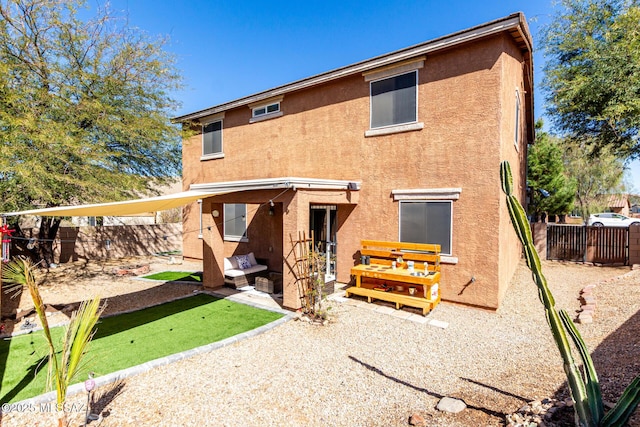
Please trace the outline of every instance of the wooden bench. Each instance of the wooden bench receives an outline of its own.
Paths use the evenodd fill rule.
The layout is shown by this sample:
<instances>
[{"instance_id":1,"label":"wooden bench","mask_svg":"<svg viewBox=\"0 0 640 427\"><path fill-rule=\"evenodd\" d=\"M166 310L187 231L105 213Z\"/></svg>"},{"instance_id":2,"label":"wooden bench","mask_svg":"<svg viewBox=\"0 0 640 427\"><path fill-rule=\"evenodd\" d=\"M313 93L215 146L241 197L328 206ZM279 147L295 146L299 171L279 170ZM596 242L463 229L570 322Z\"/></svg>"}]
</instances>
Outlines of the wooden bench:
<instances>
[{"instance_id":1,"label":"wooden bench","mask_svg":"<svg viewBox=\"0 0 640 427\"><path fill-rule=\"evenodd\" d=\"M440 301L440 245L366 240L362 240L361 257L369 257L369 263L356 265L351 270L351 275L355 277L355 285L346 289L346 296L357 295L367 297L369 303L377 299L395 303L397 309L407 306L421 308L426 316ZM424 262L428 262L428 274L424 274ZM412 261L414 265L413 270L408 266ZM391 266L395 260L396 267Z\"/></svg>"}]
</instances>

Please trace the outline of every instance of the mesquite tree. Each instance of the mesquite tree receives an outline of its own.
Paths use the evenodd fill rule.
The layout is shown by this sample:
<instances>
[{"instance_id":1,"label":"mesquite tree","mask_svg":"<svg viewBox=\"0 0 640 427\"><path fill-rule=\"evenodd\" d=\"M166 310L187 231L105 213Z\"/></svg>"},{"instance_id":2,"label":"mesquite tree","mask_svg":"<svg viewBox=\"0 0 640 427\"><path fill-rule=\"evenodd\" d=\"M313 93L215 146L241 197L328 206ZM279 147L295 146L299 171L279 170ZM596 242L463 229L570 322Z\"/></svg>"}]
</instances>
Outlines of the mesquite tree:
<instances>
[{"instance_id":1,"label":"mesquite tree","mask_svg":"<svg viewBox=\"0 0 640 427\"><path fill-rule=\"evenodd\" d=\"M174 65L174 58L164 50L165 40L153 38L138 30L128 27L126 20L115 18L107 8L98 8L93 18L79 18L94 12L86 9L84 0L0 0L0 189L3 195L0 205L1 212L65 205L122 200L144 190L149 190L180 174L181 150L179 130L170 123L170 115L178 104L168 95L182 84ZM41 220L38 249L40 258L52 262L51 240L55 238L61 218Z\"/></svg>"},{"instance_id":2,"label":"mesquite tree","mask_svg":"<svg viewBox=\"0 0 640 427\"><path fill-rule=\"evenodd\" d=\"M605 148L622 158L638 158L640 154L640 33L640 3L636 0L561 0L550 23L543 32L542 43L546 59L544 86L547 92L548 112L557 130L563 135L591 141L594 154Z\"/></svg>"}]
</instances>

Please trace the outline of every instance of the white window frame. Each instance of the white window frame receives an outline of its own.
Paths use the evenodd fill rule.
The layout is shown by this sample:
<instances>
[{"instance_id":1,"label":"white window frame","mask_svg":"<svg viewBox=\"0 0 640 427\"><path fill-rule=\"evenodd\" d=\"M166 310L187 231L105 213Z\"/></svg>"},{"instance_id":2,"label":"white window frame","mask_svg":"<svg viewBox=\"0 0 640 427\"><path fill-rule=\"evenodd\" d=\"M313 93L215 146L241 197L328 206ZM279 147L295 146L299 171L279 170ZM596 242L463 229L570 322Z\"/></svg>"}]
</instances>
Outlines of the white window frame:
<instances>
[{"instance_id":1,"label":"white window frame","mask_svg":"<svg viewBox=\"0 0 640 427\"><path fill-rule=\"evenodd\" d=\"M394 201L400 202L398 210L398 239L400 242L401 230L401 211L403 202L447 202L451 203L450 233L449 240L451 247L451 253L441 253L441 263L458 264L458 258L453 256L453 234L454 222L453 224L454 208L453 201L459 200L462 188L427 188L425 189L396 189L392 190Z\"/></svg>"},{"instance_id":2,"label":"white window frame","mask_svg":"<svg viewBox=\"0 0 640 427\"><path fill-rule=\"evenodd\" d=\"M383 72L376 73L365 77L365 80L369 82L369 88L370 118L369 125L370 129L365 132L365 136L375 136L408 131L420 130L424 128L424 124L418 121L419 103L419 70L423 65L425 61L420 61L407 66L401 67ZM373 114L374 110L373 95L373 85L378 82L409 74L415 73L415 119L411 121L380 126L373 127Z\"/></svg>"},{"instance_id":3,"label":"white window frame","mask_svg":"<svg viewBox=\"0 0 640 427\"><path fill-rule=\"evenodd\" d=\"M270 114L274 114L280 112L280 102L277 102L269 104L259 107L253 108L252 111L252 117L254 118L265 115ZM271 107L272 111L268 111Z\"/></svg>"},{"instance_id":4,"label":"white window frame","mask_svg":"<svg viewBox=\"0 0 640 427\"><path fill-rule=\"evenodd\" d=\"M520 91L516 87L515 96L515 126L514 143L516 150L519 150L520 134L520 120L521 112Z\"/></svg>"},{"instance_id":5,"label":"white window frame","mask_svg":"<svg viewBox=\"0 0 640 427\"><path fill-rule=\"evenodd\" d=\"M223 230L224 240L227 241L244 242L248 242L247 233L247 204L236 204L232 203L228 204L225 203L223 207L223 225L224 223ZM228 218L227 213L227 205L244 205L244 231L243 235L233 235L227 233L227 223L237 218Z\"/></svg>"},{"instance_id":6,"label":"white window frame","mask_svg":"<svg viewBox=\"0 0 640 427\"><path fill-rule=\"evenodd\" d=\"M279 96L281 97L272 98L248 105L252 112L250 123L253 123L274 118L280 117L284 114L281 109L281 104L284 96ZM268 111L271 107L273 111Z\"/></svg>"},{"instance_id":7,"label":"white window frame","mask_svg":"<svg viewBox=\"0 0 640 427\"><path fill-rule=\"evenodd\" d=\"M203 237L203 203L202 199L197 199L197 201L199 209L199 228L198 239L202 239Z\"/></svg>"},{"instance_id":8,"label":"white window frame","mask_svg":"<svg viewBox=\"0 0 640 427\"><path fill-rule=\"evenodd\" d=\"M208 119L202 122L201 158L201 160L208 160L213 159L224 158L224 115L220 115ZM220 151L213 153L206 153L205 155L204 149L205 127L212 124L220 122Z\"/></svg>"},{"instance_id":9,"label":"white window frame","mask_svg":"<svg viewBox=\"0 0 640 427\"><path fill-rule=\"evenodd\" d=\"M437 203L448 203L450 206L449 231L449 235L448 237L450 249L452 251L453 245L453 200L408 200L406 201L401 201L399 206L398 231L398 240L401 241L402 231L402 213L403 205L408 204L414 204L418 203L422 204ZM452 252L444 252L444 248L441 253L442 256L451 256Z\"/></svg>"}]
</instances>

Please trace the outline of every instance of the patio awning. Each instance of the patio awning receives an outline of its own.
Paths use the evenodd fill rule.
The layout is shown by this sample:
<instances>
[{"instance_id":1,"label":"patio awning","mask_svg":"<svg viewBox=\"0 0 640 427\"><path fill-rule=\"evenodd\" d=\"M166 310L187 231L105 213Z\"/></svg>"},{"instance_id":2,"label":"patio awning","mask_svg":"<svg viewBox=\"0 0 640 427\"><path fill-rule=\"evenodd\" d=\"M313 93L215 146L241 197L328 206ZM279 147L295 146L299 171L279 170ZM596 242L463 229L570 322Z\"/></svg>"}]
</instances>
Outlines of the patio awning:
<instances>
[{"instance_id":1,"label":"patio awning","mask_svg":"<svg viewBox=\"0 0 640 427\"><path fill-rule=\"evenodd\" d=\"M351 190L356 191L360 189L361 182L340 180L287 177L272 178L211 183L192 184L189 191L155 197L108 203L58 207L28 210L4 213L0 213L0 216L34 215L39 216L130 216L143 213L161 211L184 205L203 198L234 192L240 192L256 190L284 189L329 190Z\"/></svg>"},{"instance_id":2,"label":"patio awning","mask_svg":"<svg viewBox=\"0 0 640 427\"><path fill-rule=\"evenodd\" d=\"M190 190L183 192L168 195L124 201L96 204L91 204L75 206L67 206L48 208L2 213L1 216L33 215L40 216L127 216L150 212L156 212L166 210L185 205L194 201L222 193L220 192Z\"/></svg>"}]
</instances>

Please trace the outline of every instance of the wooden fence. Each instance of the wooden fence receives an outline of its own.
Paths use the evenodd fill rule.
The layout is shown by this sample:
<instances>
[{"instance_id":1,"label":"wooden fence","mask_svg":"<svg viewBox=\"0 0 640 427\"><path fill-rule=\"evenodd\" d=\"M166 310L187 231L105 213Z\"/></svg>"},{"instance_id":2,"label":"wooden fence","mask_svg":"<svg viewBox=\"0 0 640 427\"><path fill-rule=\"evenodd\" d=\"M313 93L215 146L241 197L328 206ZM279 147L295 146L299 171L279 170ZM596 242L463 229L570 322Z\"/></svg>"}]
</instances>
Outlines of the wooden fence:
<instances>
[{"instance_id":1,"label":"wooden fence","mask_svg":"<svg viewBox=\"0 0 640 427\"><path fill-rule=\"evenodd\" d=\"M547 238L547 259L554 260L565 260L605 264L629 264L629 227L592 227L576 225L547 224Z\"/></svg>"}]
</instances>

